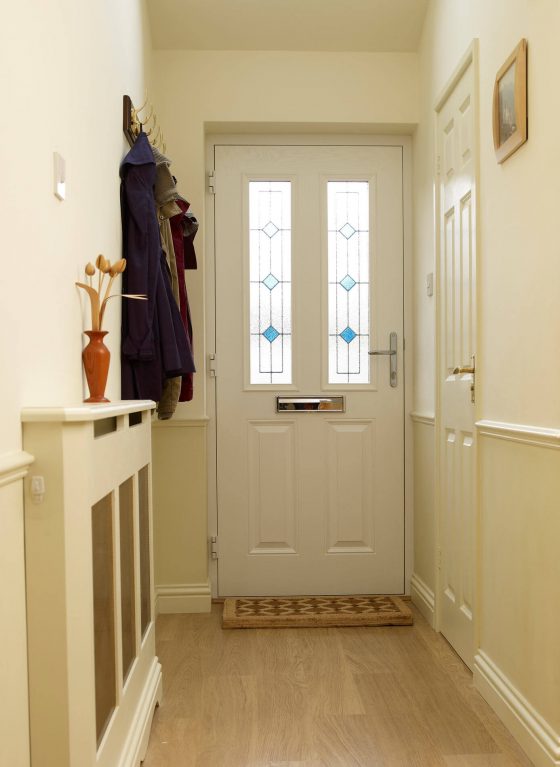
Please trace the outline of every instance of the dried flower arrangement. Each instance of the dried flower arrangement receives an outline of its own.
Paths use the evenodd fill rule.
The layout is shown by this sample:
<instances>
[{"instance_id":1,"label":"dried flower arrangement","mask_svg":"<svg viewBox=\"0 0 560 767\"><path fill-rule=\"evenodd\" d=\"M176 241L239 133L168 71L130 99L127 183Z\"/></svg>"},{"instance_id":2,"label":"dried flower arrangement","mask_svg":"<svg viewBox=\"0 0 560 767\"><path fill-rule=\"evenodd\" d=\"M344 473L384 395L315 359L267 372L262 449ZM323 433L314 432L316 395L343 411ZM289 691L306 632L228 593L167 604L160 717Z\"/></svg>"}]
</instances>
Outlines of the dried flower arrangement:
<instances>
[{"instance_id":1,"label":"dried flower arrangement","mask_svg":"<svg viewBox=\"0 0 560 767\"><path fill-rule=\"evenodd\" d=\"M116 296L140 300L147 300L146 296L138 294L119 294L111 295L111 291L115 278L126 269L126 259L121 259L113 264L101 254L96 259L95 265L90 262L85 266L85 274L89 280L89 284L76 282L77 286L85 290L90 298L92 323L92 330L101 331L106 307L108 300ZM109 280L102 300L102 291L106 275L109 275ZM98 272L97 288L94 287L94 278Z\"/></svg>"}]
</instances>

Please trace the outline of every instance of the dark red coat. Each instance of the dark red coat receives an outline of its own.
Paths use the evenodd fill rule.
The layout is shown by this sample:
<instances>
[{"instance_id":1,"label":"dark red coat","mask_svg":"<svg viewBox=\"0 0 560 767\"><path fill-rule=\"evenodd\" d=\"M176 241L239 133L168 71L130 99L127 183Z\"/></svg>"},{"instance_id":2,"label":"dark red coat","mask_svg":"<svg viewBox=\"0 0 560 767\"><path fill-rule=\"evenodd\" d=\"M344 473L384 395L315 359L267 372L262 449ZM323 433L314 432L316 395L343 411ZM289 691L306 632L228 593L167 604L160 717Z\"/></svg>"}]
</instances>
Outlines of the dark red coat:
<instances>
[{"instance_id":1,"label":"dark red coat","mask_svg":"<svg viewBox=\"0 0 560 767\"><path fill-rule=\"evenodd\" d=\"M179 289L180 311L184 326L192 348L193 348L193 331L189 304L184 272L185 269L196 269L196 257L193 242L196 231L185 233L185 215L189 207L188 202L177 198L176 203L181 209L181 213L171 218L170 222L179 279ZM193 373L183 376L179 401L191 401L193 397Z\"/></svg>"}]
</instances>

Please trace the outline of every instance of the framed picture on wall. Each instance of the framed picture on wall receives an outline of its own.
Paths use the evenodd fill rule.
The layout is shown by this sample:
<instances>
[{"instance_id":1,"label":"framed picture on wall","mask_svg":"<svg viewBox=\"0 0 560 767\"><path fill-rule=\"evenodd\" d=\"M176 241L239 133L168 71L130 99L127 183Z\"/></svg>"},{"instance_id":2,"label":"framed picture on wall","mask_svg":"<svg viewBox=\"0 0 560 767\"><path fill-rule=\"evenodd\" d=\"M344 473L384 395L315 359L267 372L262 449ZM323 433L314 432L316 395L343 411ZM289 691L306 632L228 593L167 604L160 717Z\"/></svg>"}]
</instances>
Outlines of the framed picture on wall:
<instances>
[{"instance_id":1,"label":"framed picture on wall","mask_svg":"<svg viewBox=\"0 0 560 767\"><path fill-rule=\"evenodd\" d=\"M493 97L493 134L495 151L498 163L502 163L526 141L528 133L527 106L527 41L523 38L501 67L496 76Z\"/></svg>"}]
</instances>

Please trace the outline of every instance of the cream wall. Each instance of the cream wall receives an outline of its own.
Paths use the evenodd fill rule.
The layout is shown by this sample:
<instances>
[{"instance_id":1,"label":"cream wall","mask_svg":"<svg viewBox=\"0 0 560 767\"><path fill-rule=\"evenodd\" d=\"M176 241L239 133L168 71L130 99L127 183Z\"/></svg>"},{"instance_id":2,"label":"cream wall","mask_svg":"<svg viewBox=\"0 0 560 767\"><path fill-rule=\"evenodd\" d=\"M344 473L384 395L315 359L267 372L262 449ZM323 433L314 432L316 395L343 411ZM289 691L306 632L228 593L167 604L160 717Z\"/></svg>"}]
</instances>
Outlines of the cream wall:
<instances>
[{"instance_id":1,"label":"cream wall","mask_svg":"<svg viewBox=\"0 0 560 767\"><path fill-rule=\"evenodd\" d=\"M433 212L434 102L473 38L480 38L480 234L480 319L483 331L478 351L479 376L477 394L481 416L545 426L560 423L560 399L557 395L560 358L547 352L560 346L560 306L556 297L560 294L560 246L557 234L556 212L560 183L554 169L560 165L560 147L556 128L560 119L560 100L549 97L560 29L560 6L556 0L470 0L435 0L429 5L420 52L421 82L421 121L414 140L416 275L416 322L415 355L417 375L415 409L434 411L434 338L433 302L425 296L424 275L434 269ZM491 111L495 73L522 37L529 39L529 142L501 166L494 158Z\"/></svg>"},{"instance_id":2,"label":"cream wall","mask_svg":"<svg viewBox=\"0 0 560 767\"><path fill-rule=\"evenodd\" d=\"M477 417L497 423L479 431L480 495L478 537L478 584L476 682L538 764L560 764L560 659L554 638L560 634L560 613L551 606L559 603L560 560L549 540L557 540L557 479L560 468L558 451L540 446L542 439L555 442L560 424L560 358L555 352L560 342L560 266L556 208L559 195L560 144L557 139L560 101L552 95L560 26L560 5L554 0L471 0L432 0L428 10L420 51L421 118L414 140L415 272L415 409L434 411L434 303L425 296L424 275L434 269L433 205L434 107L436 99L474 37L480 40L480 165L479 336L477 362ZM529 141L502 165L496 164L492 139L492 92L496 71L523 36L529 40Z\"/></svg>"},{"instance_id":3,"label":"cream wall","mask_svg":"<svg viewBox=\"0 0 560 767\"><path fill-rule=\"evenodd\" d=\"M121 257L118 165L126 148L122 127L122 94L129 93L136 101L143 97L150 60L150 44L146 13L142 0L101 0L92 3L85 0L24 0L10 4L0 29L0 68L2 72L2 119L0 123L0 159L3 191L0 218L2 229L2 299L0 303L1 416L0 437L0 469L22 463L20 413L23 405L63 405L81 401L84 392L81 367L82 329L88 325L74 281L82 276L84 264L102 252L112 260ZM29 763L26 717L25 616L24 610L22 477L13 478L13 470L6 469L11 478L0 491L0 579L6 586L6 605L2 599L2 624L10 628L0 637L0 657L10 661L0 665L0 764L23 767ZM63 154L67 164L67 200L61 203L53 195L53 151ZM109 348L118 350L120 315L116 300L109 312ZM119 359L114 353L107 395L113 399L119 396ZM16 713L20 726L13 725Z\"/></svg>"},{"instance_id":4,"label":"cream wall","mask_svg":"<svg viewBox=\"0 0 560 767\"><path fill-rule=\"evenodd\" d=\"M154 504L157 511L154 517L154 573L156 597L156 611L160 613L209 612L211 605L211 593L208 577L207 481L207 447L206 442L207 420L203 418L189 420L176 418L170 421L159 422L153 426L153 458Z\"/></svg>"},{"instance_id":5,"label":"cream wall","mask_svg":"<svg viewBox=\"0 0 560 767\"><path fill-rule=\"evenodd\" d=\"M417 58L415 54L368 54L223 51L153 51L154 94L158 105L158 116L166 138L168 155L173 161L172 168L179 181L179 186L201 219L206 205L206 170L205 133L208 127L215 131L239 130L239 125L258 125L265 133L289 123L295 133L312 124L318 133L323 122L331 129L338 124L342 134L350 124L354 130L361 125L364 132L381 132L397 124L405 132L411 132L417 120L418 100ZM197 273L186 273L198 339L195 349L197 368L202 374L204 365L203 326L204 232L202 227L195 243L202 263ZM178 406L178 417L206 414L205 388L199 374L193 403Z\"/></svg>"},{"instance_id":6,"label":"cream wall","mask_svg":"<svg viewBox=\"0 0 560 767\"><path fill-rule=\"evenodd\" d=\"M203 223L206 204L206 172L212 160L206 157L205 136L207 131L218 132L254 131L269 132L323 130L379 133L395 130L411 133L417 119L418 81L416 54L369 54L215 51L155 51L153 55L154 92L172 166L182 191ZM177 445L177 433L171 424L158 432L154 473L155 502L165 504L165 519L156 520L155 540L167 562L160 564L156 555L156 583L160 605L170 605L174 593L176 604L191 605L191 595L199 596L204 583L208 583L207 556L206 471L186 480L182 459L191 453L195 438L188 424L183 430L182 447ZM205 398L205 287L204 226L196 239L199 267L198 273L187 273L188 290L192 303L197 371L194 402L179 406L176 419L196 420L207 415L210 407ZM181 488L181 501L169 499L168 484ZM182 531L168 550L163 545L171 530Z\"/></svg>"},{"instance_id":7,"label":"cream wall","mask_svg":"<svg viewBox=\"0 0 560 767\"><path fill-rule=\"evenodd\" d=\"M4 287L1 311L3 375L0 379L0 400L2 404L2 428L0 432L0 453L20 445L19 411L22 404L61 404L82 400L81 329L85 327L75 280L82 277L84 264L101 252L112 260L121 257L118 165L127 147L122 130L122 94L127 92L138 101L144 94L151 45L142 0L101 1L63 0L47 3L33 0L10 4L9 20L0 31L0 65L6 74L2 91L4 119L0 122L0 154L4 192L1 209L3 242ZM53 151L63 154L67 164L67 200L60 203L53 195ZM108 312L108 345L114 353L118 348L120 318L117 300ZM113 355L108 390L109 398L119 397L119 362L117 353Z\"/></svg>"},{"instance_id":8,"label":"cream wall","mask_svg":"<svg viewBox=\"0 0 560 767\"><path fill-rule=\"evenodd\" d=\"M434 418L432 414L414 412L412 416L414 453L413 458L413 498L414 518L413 541L414 563L411 581L411 597L430 625L434 626L435 616L436 569L435 564L436 537L434 507L434 465L435 439Z\"/></svg>"}]
</instances>

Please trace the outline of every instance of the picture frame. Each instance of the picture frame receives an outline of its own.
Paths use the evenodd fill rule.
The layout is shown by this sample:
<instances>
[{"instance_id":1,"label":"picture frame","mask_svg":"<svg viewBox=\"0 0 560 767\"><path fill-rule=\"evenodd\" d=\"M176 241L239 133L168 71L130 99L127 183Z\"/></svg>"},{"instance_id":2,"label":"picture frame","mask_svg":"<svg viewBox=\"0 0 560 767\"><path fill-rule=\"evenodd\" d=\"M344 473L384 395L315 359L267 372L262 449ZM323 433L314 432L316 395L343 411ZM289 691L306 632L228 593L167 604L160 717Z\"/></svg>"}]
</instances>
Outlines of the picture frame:
<instances>
[{"instance_id":1,"label":"picture frame","mask_svg":"<svg viewBox=\"0 0 560 767\"><path fill-rule=\"evenodd\" d=\"M528 133L527 102L527 39L522 39L500 68L496 76L493 95L493 133L494 145L497 162L501 164L517 150L521 145L527 141Z\"/></svg>"}]
</instances>

